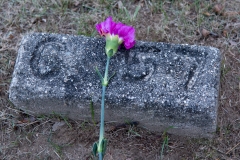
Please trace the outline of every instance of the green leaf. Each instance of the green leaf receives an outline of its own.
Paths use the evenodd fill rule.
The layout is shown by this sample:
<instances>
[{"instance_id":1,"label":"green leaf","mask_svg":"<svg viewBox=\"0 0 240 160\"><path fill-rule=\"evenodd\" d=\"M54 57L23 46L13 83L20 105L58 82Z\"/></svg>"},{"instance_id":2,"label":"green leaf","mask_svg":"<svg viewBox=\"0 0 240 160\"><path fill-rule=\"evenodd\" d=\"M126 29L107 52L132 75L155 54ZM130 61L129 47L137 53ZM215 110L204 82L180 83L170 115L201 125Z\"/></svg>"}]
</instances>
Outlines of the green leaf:
<instances>
[{"instance_id":1,"label":"green leaf","mask_svg":"<svg viewBox=\"0 0 240 160\"><path fill-rule=\"evenodd\" d=\"M103 81L103 77L99 71L97 67L96 66L96 71L101 80L102 81Z\"/></svg>"},{"instance_id":2,"label":"green leaf","mask_svg":"<svg viewBox=\"0 0 240 160\"><path fill-rule=\"evenodd\" d=\"M95 142L93 145L92 151L94 156L96 157L97 153L98 144Z\"/></svg>"},{"instance_id":3,"label":"green leaf","mask_svg":"<svg viewBox=\"0 0 240 160\"><path fill-rule=\"evenodd\" d=\"M104 155L106 151L107 145L107 140L106 139L102 139L101 142L100 141L98 148L99 146L98 151L100 154L101 152L103 156Z\"/></svg>"},{"instance_id":4,"label":"green leaf","mask_svg":"<svg viewBox=\"0 0 240 160\"><path fill-rule=\"evenodd\" d=\"M110 80L115 74L115 71L110 77L108 80L109 82Z\"/></svg>"},{"instance_id":5,"label":"green leaf","mask_svg":"<svg viewBox=\"0 0 240 160\"><path fill-rule=\"evenodd\" d=\"M101 144L102 152L103 156L104 156L106 151L107 145L107 141L108 140L104 139L102 140L100 146Z\"/></svg>"},{"instance_id":6,"label":"green leaf","mask_svg":"<svg viewBox=\"0 0 240 160\"><path fill-rule=\"evenodd\" d=\"M107 149L107 140L106 139L102 139L102 140L100 144L100 148L101 148L99 152L102 153L103 157L104 156Z\"/></svg>"}]
</instances>

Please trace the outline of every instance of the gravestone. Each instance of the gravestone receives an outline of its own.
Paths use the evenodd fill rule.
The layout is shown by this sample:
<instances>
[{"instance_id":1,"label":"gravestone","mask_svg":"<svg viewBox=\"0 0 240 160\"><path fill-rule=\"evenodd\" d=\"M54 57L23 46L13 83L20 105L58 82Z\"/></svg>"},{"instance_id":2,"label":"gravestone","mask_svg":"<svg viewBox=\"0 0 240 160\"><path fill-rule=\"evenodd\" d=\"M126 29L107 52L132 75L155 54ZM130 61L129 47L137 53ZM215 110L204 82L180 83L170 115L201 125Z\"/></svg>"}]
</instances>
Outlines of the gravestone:
<instances>
[{"instance_id":1,"label":"gravestone","mask_svg":"<svg viewBox=\"0 0 240 160\"><path fill-rule=\"evenodd\" d=\"M140 125L154 131L162 131L171 126L175 127L168 131L174 134L189 136L211 137L216 128L220 75L220 65L221 57L218 49L212 47L208 47L192 45L181 45L162 43L158 43L137 41L135 46L129 50L120 48L117 54L110 61L109 75L116 73L108 85L106 93L105 120L110 121L122 122L131 121L139 121ZM24 110L29 113L34 115L55 113L64 115L74 119L91 119L90 103L93 102L96 120L100 120L101 83L96 71L96 66L103 75L106 61L105 48L105 40L102 38L92 38L80 36L53 34L35 33L24 36L20 45L10 88L10 99L16 107Z\"/></svg>"}]
</instances>

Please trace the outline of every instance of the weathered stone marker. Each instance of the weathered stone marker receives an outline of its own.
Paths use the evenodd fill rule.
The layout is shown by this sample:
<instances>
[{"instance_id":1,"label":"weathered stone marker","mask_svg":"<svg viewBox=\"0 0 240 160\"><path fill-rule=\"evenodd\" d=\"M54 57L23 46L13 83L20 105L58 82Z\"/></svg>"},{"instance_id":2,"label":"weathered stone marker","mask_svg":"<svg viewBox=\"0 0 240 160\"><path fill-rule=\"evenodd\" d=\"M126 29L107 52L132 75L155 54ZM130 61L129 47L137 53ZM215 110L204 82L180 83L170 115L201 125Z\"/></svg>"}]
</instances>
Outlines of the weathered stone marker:
<instances>
[{"instance_id":1,"label":"weathered stone marker","mask_svg":"<svg viewBox=\"0 0 240 160\"><path fill-rule=\"evenodd\" d=\"M183 45L177 45L162 43L154 43L137 41L135 47L130 50L121 49L110 61L110 74L117 73L111 80L106 93L106 109L105 113L106 121L111 121L124 122L128 120L140 121L140 125L154 131L162 131L170 126L175 127L168 132L181 135L192 136L211 137L212 133L216 131L220 66L221 57L218 49L210 47ZM105 40L101 39L66 35L39 33L27 35L23 38L19 49L12 81L10 88L10 99L16 107L20 108L34 114L41 114L60 113L75 119L90 119L91 115L90 106L90 101L93 101L95 112L95 119L99 119L101 92L101 82L95 70L96 66L103 74L105 67L106 60L105 49Z\"/></svg>"}]
</instances>

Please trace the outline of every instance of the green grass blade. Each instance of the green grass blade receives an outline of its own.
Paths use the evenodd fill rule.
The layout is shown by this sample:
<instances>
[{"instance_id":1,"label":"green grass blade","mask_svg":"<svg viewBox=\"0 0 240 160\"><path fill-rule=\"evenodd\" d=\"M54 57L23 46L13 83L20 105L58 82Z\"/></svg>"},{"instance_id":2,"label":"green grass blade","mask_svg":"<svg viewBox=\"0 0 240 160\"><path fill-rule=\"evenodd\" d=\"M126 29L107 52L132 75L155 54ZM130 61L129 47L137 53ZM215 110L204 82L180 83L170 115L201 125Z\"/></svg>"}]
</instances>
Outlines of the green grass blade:
<instances>
[{"instance_id":1,"label":"green grass blade","mask_svg":"<svg viewBox=\"0 0 240 160\"><path fill-rule=\"evenodd\" d=\"M137 16L139 11L141 8L141 6L139 4L136 9L132 18L133 22L135 20Z\"/></svg>"}]
</instances>

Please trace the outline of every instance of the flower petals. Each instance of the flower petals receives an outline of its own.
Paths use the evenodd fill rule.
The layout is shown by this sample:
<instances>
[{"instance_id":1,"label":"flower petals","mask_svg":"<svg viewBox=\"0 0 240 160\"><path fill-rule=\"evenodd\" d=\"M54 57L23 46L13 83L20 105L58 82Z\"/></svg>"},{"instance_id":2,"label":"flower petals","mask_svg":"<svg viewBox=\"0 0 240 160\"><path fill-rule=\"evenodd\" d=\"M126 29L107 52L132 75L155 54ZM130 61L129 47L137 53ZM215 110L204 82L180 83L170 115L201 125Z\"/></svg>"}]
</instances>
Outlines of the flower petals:
<instances>
[{"instance_id":1,"label":"flower petals","mask_svg":"<svg viewBox=\"0 0 240 160\"><path fill-rule=\"evenodd\" d=\"M118 34L120 38L122 38L124 42L124 47L125 45L126 49L129 49L133 47L135 43L135 29L133 27L129 26L124 26L122 27L118 30Z\"/></svg>"},{"instance_id":2,"label":"flower petals","mask_svg":"<svg viewBox=\"0 0 240 160\"><path fill-rule=\"evenodd\" d=\"M105 34L110 33L111 33L112 29L115 25L116 24L112 21L112 17L108 17L105 21L96 25L96 28L100 35L105 36Z\"/></svg>"},{"instance_id":3,"label":"flower petals","mask_svg":"<svg viewBox=\"0 0 240 160\"><path fill-rule=\"evenodd\" d=\"M126 49L129 49L133 47L135 43L135 30L132 26L128 26L120 22L116 23L117 22L112 21L112 17L108 17L105 21L100 23L96 25L96 28L100 35L104 36L109 33L114 36L114 35L118 35L119 37L123 42Z\"/></svg>"}]
</instances>

